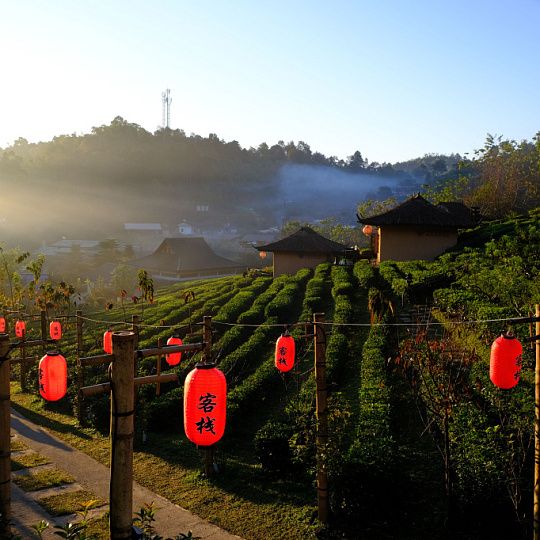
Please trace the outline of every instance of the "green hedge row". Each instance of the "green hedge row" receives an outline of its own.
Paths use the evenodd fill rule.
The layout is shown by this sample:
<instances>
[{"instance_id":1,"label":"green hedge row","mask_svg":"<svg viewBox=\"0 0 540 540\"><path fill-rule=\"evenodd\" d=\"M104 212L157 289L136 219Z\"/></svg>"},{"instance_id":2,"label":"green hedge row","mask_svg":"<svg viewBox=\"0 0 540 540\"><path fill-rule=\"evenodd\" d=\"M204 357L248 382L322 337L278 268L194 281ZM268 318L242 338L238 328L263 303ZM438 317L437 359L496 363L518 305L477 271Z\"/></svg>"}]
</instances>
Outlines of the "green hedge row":
<instances>
[{"instance_id":1,"label":"green hedge row","mask_svg":"<svg viewBox=\"0 0 540 540\"><path fill-rule=\"evenodd\" d=\"M360 415L357 432L357 438L351 447L349 458L355 462L383 472L393 460L393 440L391 428L391 400L390 389L387 383L387 340L388 332L387 327L379 326L372 326L362 349L361 380L359 395L360 407Z\"/></svg>"},{"instance_id":2,"label":"green hedge row","mask_svg":"<svg viewBox=\"0 0 540 540\"><path fill-rule=\"evenodd\" d=\"M360 287L367 289L374 285L375 279L375 271L373 267L368 260L361 260L354 264L353 271L355 276L357 280Z\"/></svg>"},{"instance_id":3,"label":"green hedge row","mask_svg":"<svg viewBox=\"0 0 540 540\"><path fill-rule=\"evenodd\" d=\"M277 323L288 324L295 322L293 319L293 314L304 294L305 285L312 272L310 269L300 269L296 275L290 278L283 288L267 305L264 312L267 319L271 318L275 318Z\"/></svg>"},{"instance_id":4,"label":"green hedge row","mask_svg":"<svg viewBox=\"0 0 540 540\"><path fill-rule=\"evenodd\" d=\"M215 317L215 320L224 322L235 323L240 315L253 303L254 298L265 290L270 284L272 280L268 277L260 277L255 279L252 284L241 290L232 298L220 308Z\"/></svg>"}]
</instances>

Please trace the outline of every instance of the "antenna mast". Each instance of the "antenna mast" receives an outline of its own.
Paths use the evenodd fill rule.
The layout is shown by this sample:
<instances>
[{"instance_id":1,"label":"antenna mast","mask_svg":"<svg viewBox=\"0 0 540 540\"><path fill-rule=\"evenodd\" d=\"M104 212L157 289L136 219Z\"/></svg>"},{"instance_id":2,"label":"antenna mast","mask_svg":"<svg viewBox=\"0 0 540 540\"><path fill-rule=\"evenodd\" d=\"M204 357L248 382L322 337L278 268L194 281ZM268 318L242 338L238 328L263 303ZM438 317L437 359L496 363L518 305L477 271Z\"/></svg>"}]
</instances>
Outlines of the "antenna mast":
<instances>
[{"instance_id":1,"label":"antenna mast","mask_svg":"<svg viewBox=\"0 0 540 540\"><path fill-rule=\"evenodd\" d=\"M166 89L162 94L162 127L169 129L170 127L170 109L172 101L172 97L170 95L170 89Z\"/></svg>"}]
</instances>

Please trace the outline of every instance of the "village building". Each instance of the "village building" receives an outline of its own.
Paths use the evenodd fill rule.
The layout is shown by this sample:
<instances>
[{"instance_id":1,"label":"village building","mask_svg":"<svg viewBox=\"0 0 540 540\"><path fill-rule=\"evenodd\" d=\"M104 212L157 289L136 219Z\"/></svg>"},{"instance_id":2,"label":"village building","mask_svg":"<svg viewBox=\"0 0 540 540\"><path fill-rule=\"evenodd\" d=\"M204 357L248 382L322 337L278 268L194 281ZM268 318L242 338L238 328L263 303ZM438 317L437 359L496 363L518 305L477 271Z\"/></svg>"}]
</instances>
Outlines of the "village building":
<instances>
[{"instance_id":1,"label":"village building","mask_svg":"<svg viewBox=\"0 0 540 540\"><path fill-rule=\"evenodd\" d=\"M194 227L188 223L184 220L182 222L178 224L178 234L186 236L190 236L194 234Z\"/></svg>"},{"instance_id":2,"label":"village building","mask_svg":"<svg viewBox=\"0 0 540 540\"><path fill-rule=\"evenodd\" d=\"M440 203L435 206L419 195L410 198L396 207L386 212L370 217L357 216L360 223L378 228L372 230L373 244L377 262L389 260L399 261L416 260L431 260L457 244L458 230L474 226L478 220L477 213L462 203L458 202Z\"/></svg>"},{"instance_id":3,"label":"village building","mask_svg":"<svg viewBox=\"0 0 540 540\"><path fill-rule=\"evenodd\" d=\"M314 268L321 263L338 261L346 256L349 250L346 246L328 239L308 227L301 227L299 230L287 237L272 243L255 247L262 254L273 253L273 273L274 277L284 274L293 274L303 268Z\"/></svg>"},{"instance_id":4,"label":"village building","mask_svg":"<svg viewBox=\"0 0 540 540\"><path fill-rule=\"evenodd\" d=\"M216 254L202 237L181 237L177 238L165 238L153 254L129 262L130 265L147 270L153 278L174 281L185 278L204 277L212 277L242 273L246 271L246 267Z\"/></svg>"},{"instance_id":5,"label":"village building","mask_svg":"<svg viewBox=\"0 0 540 540\"><path fill-rule=\"evenodd\" d=\"M94 255L99 251L100 245L100 240L90 240L68 239L64 238L48 245L44 244L39 251L46 256L71 255L76 251L86 255Z\"/></svg>"}]
</instances>

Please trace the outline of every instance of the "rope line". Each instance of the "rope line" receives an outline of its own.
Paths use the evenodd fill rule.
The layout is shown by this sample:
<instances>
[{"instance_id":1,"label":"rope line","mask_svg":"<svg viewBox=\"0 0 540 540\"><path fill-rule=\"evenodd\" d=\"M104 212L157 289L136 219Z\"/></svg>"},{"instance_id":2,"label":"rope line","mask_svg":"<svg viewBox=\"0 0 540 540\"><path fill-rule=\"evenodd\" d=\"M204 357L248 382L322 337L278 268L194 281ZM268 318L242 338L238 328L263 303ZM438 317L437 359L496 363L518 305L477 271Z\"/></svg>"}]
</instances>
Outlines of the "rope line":
<instances>
[{"instance_id":1,"label":"rope line","mask_svg":"<svg viewBox=\"0 0 540 540\"><path fill-rule=\"evenodd\" d=\"M125 325L130 326L134 323L123 321L117 321L103 320L95 319L83 316L80 316L80 319L89 322L107 325L111 326L114 325ZM170 325L154 325L142 323L137 323L136 326L143 328L166 328L179 329L188 328L190 325L188 324L183 325L179 326L178 324ZM190 326L200 326L204 323L198 322L192 322Z\"/></svg>"},{"instance_id":2,"label":"rope line","mask_svg":"<svg viewBox=\"0 0 540 540\"><path fill-rule=\"evenodd\" d=\"M347 327L369 327L373 326L388 327L412 327L435 326L444 326L449 324L458 325L467 325L488 323L509 322L523 322L524 317L511 317L507 318L487 319L457 321L448 321L442 322L438 321L420 322L374 323L340 323L328 321L316 323L324 326ZM212 320L212 324L233 327L240 327L259 328L263 327L274 328L288 328L308 325L312 325L314 321L290 323L264 323L260 324L234 323L222 321ZM131 322L119 321L102 320L81 316L80 318L85 321L107 325L131 325ZM141 323L137 323L137 326L144 328L169 328L176 329L181 328L178 324L172 325L157 325ZM198 322L192 322L191 326L200 326L204 323ZM190 325L182 325L187 327Z\"/></svg>"}]
</instances>

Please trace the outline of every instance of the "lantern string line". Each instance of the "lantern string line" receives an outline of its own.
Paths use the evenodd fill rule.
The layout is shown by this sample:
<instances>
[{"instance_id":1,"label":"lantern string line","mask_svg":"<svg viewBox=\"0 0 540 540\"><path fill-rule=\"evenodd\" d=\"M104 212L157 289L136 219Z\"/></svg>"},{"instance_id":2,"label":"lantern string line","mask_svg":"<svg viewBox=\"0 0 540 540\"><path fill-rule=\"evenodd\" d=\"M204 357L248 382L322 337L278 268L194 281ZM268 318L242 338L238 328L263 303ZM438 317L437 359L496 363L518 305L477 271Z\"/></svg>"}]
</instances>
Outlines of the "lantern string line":
<instances>
[{"instance_id":1,"label":"lantern string line","mask_svg":"<svg viewBox=\"0 0 540 540\"><path fill-rule=\"evenodd\" d=\"M382 323L341 323L329 321L316 323L323 326L348 327L369 327L373 326L386 327L417 327L476 324L505 322L508 323L520 323L530 319L529 318L519 317L510 317L506 318L486 319L455 321L446 321L410 322ZM288 324L280 323L266 323L258 324L240 323L212 320L212 324L233 327L268 328L299 327L307 325L313 325L312 321L297 322ZM81 316L80 318L86 321L110 326L117 325L131 325L131 322L123 321L112 321ZM137 326L144 328L182 329L189 328L190 324L181 326L175 325L159 325L142 323L138 323ZM190 326L200 326L204 323L198 322L192 322Z\"/></svg>"},{"instance_id":2,"label":"lantern string line","mask_svg":"<svg viewBox=\"0 0 540 540\"><path fill-rule=\"evenodd\" d=\"M123 321L118 321L102 320L81 316L80 319L89 322L111 326L117 326L125 325L130 326L133 324L131 322ZM136 327L137 326L141 328L154 328L158 329L160 328L181 330L188 329L190 325L188 324L181 326L177 324L171 325L156 325L141 323L137 323ZM195 323L191 323L191 327L192 326L201 326L202 324L200 321Z\"/></svg>"}]
</instances>

